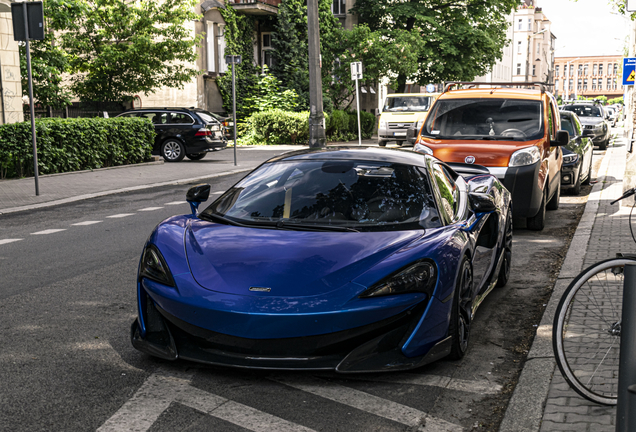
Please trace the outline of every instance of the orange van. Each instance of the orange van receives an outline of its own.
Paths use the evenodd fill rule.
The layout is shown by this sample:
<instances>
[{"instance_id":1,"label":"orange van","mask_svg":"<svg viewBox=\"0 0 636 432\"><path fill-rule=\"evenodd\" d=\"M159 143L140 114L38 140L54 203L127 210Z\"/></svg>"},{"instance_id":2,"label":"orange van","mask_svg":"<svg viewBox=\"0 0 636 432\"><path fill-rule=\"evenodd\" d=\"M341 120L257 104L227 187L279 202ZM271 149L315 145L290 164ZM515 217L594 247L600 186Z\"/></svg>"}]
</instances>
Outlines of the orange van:
<instances>
[{"instance_id":1,"label":"orange van","mask_svg":"<svg viewBox=\"0 0 636 432\"><path fill-rule=\"evenodd\" d=\"M528 229L541 230L545 227L545 211L558 209L560 196L560 172L563 158L560 147L569 144L569 133L561 129L556 99L541 85L533 83L448 83L431 108L418 136L414 151L430 154L446 162L483 165L498 178L513 195L513 216L526 218ZM513 86L533 87L531 89L507 88ZM460 85L470 88L452 89Z\"/></svg>"}]
</instances>

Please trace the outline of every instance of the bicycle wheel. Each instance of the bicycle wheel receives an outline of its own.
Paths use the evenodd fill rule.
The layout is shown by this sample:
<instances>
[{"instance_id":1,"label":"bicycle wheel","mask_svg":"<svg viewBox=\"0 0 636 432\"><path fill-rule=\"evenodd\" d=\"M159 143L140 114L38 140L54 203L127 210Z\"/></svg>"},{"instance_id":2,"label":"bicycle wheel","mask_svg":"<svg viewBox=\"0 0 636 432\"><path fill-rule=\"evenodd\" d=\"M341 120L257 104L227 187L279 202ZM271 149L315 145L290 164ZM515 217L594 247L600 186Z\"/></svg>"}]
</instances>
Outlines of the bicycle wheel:
<instances>
[{"instance_id":1,"label":"bicycle wheel","mask_svg":"<svg viewBox=\"0 0 636 432\"><path fill-rule=\"evenodd\" d=\"M614 258L596 263L579 274L567 288L560 301L555 314L553 325L553 347L557 363L562 374L571 387L579 394L587 399L600 404L613 405L617 404L619 357L623 286L623 271L626 263L636 263L636 259L624 258Z\"/></svg>"}]
</instances>

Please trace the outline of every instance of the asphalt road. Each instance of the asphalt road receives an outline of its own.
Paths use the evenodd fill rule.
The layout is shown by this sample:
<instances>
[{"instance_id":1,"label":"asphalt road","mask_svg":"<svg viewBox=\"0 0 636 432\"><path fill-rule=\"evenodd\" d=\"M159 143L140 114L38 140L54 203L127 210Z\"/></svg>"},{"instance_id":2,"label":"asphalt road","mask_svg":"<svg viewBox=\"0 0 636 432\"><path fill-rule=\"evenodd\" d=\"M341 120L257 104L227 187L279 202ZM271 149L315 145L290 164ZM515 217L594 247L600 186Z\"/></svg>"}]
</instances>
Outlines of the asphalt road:
<instances>
[{"instance_id":1,"label":"asphalt road","mask_svg":"<svg viewBox=\"0 0 636 432\"><path fill-rule=\"evenodd\" d=\"M182 361L174 363L153 359L132 349L129 339L129 328L136 315L135 294L136 270L142 247L153 226L170 215L190 212L185 201L185 185L104 197L46 209L0 216L0 430L23 431L88 431L101 430L199 431L210 430L235 431L257 430L276 431L400 431L495 430L517 378L553 282L586 199L578 197L562 197L560 210L548 212L547 228L541 233L515 228L513 252L513 272L508 286L494 291L481 306L474 321L470 350L462 361L441 361L409 373L345 376L332 373L246 371L204 366ZM212 191L223 191L243 175L235 175L215 179Z\"/></svg>"}]
</instances>

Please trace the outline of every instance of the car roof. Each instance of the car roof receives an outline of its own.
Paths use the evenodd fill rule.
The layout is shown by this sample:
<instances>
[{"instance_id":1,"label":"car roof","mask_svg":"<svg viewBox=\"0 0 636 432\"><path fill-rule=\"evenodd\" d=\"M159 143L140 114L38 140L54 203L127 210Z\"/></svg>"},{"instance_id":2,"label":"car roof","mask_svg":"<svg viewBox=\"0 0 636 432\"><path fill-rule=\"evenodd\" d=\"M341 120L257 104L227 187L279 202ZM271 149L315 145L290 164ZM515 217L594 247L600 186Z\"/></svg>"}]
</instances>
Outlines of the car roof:
<instances>
[{"instance_id":1,"label":"car roof","mask_svg":"<svg viewBox=\"0 0 636 432\"><path fill-rule=\"evenodd\" d=\"M532 89L502 88L496 87L498 88L470 88L466 89L450 90L440 95L439 99L461 99L480 98L507 99L542 100L543 93L539 90Z\"/></svg>"},{"instance_id":2,"label":"car roof","mask_svg":"<svg viewBox=\"0 0 636 432\"><path fill-rule=\"evenodd\" d=\"M301 150L283 154L270 159L266 162L273 162L299 160L347 160L398 163L426 167L426 156L409 150L391 149L376 147L356 146L358 147L337 147L335 146L316 149Z\"/></svg>"},{"instance_id":3,"label":"car roof","mask_svg":"<svg viewBox=\"0 0 636 432\"><path fill-rule=\"evenodd\" d=\"M435 97L440 95L440 93L391 93L393 94L389 94L385 97L389 98L392 97L410 97L408 96L415 97L430 96Z\"/></svg>"}]
</instances>

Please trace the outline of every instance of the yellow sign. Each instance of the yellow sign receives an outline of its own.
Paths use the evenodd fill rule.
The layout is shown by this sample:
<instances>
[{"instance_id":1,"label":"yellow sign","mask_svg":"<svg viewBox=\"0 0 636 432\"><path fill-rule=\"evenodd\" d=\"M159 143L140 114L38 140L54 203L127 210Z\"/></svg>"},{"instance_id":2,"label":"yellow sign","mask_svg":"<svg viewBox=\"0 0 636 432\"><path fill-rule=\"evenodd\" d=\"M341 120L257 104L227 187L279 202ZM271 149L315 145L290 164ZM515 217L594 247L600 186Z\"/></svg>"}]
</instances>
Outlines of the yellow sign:
<instances>
[{"instance_id":1,"label":"yellow sign","mask_svg":"<svg viewBox=\"0 0 636 432\"><path fill-rule=\"evenodd\" d=\"M632 70L631 74L629 76L626 81L630 82L634 82L636 79L636 71L634 70Z\"/></svg>"}]
</instances>

